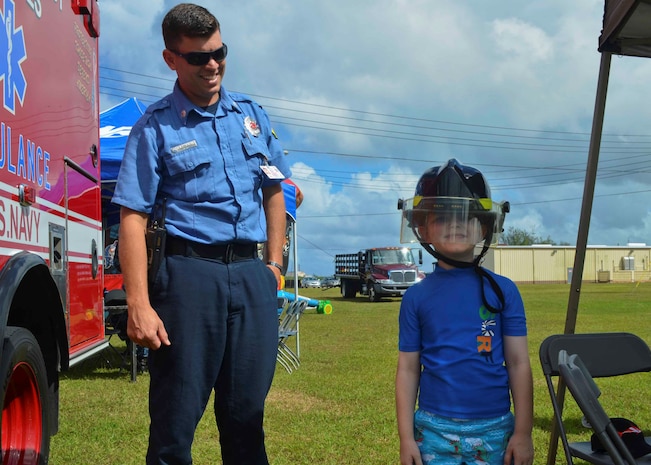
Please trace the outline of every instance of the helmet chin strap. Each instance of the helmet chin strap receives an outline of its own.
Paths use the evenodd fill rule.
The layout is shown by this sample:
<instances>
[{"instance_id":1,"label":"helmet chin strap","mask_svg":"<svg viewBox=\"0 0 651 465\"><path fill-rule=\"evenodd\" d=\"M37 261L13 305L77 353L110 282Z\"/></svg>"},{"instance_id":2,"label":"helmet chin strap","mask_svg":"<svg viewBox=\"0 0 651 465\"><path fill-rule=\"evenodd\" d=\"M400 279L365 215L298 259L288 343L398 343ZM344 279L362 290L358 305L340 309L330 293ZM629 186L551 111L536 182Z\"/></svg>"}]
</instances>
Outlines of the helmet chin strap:
<instances>
[{"instance_id":1,"label":"helmet chin strap","mask_svg":"<svg viewBox=\"0 0 651 465\"><path fill-rule=\"evenodd\" d=\"M421 242L421 246L429 253L437 259L446 263L456 268L474 268L474 270L480 278L481 282L481 286L482 300L485 307L493 313L501 313L504 309L505 300L504 295L499 285L491 274L484 268L480 264L484 256L489 249L489 245L492 239L492 231L486 236L481 253L471 262L466 262L455 260L445 256L436 250L428 243ZM488 303L485 295L484 284L484 278L488 282L500 301L499 307L494 307Z\"/></svg>"}]
</instances>

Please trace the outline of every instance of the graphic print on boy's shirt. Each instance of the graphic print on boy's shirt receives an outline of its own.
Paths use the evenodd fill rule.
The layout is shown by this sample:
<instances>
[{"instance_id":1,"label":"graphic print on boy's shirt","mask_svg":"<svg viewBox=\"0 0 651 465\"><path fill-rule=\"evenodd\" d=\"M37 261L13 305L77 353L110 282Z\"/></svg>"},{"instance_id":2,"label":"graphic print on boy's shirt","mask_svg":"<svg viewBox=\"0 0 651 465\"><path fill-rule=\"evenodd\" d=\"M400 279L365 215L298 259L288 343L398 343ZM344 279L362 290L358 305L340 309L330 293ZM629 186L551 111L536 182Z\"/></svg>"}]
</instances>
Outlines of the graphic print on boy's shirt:
<instances>
[{"instance_id":1,"label":"graphic print on boy's shirt","mask_svg":"<svg viewBox=\"0 0 651 465\"><path fill-rule=\"evenodd\" d=\"M483 305L479 308L479 316L481 320L481 326L480 335L477 336L477 350L480 355L485 358L489 363L493 363L492 352L492 338L494 337L494 333L493 329L496 325L495 314L491 312Z\"/></svg>"}]
</instances>

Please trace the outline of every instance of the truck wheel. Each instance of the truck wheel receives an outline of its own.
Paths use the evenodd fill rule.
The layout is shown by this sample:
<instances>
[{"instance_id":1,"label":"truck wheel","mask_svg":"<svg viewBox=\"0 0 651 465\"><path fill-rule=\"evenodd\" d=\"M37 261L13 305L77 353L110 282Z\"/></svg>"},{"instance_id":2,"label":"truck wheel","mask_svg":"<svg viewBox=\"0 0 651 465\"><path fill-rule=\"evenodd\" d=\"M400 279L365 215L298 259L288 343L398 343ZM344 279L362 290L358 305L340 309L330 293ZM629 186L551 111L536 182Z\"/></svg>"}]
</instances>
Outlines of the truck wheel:
<instances>
[{"instance_id":1,"label":"truck wheel","mask_svg":"<svg viewBox=\"0 0 651 465\"><path fill-rule=\"evenodd\" d=\"M374 285L370 282L367 284L369 299L372 302L377 302L380 300L380 296L377 294Z\"/></svg>"},{"instance_id":2,"label":"truck wheel","mask_svg":"<svg viewBox=\"0 0 651 465\"><path fill-rule=\"evenodd\" d=\"M348 280L341 280L341 293L344 298L354 298L356 294L356 290L354 285Z\"/></svg>"},{"instance_id":3,"label":"truck wheel","mask_svg":"<svg viewBox=\"0 0 651 465\"><path fill-rule=\"evenodd\" d=\"M31 332L26 329L18 327L6 327L0 366L0 376L2 376L2 400L1 437L2 457L0 461L5 465L42 465L48 462L50 438L48 427L48 395L46 369L42 354L38 344Z\"/></svg>"}]
</instances>

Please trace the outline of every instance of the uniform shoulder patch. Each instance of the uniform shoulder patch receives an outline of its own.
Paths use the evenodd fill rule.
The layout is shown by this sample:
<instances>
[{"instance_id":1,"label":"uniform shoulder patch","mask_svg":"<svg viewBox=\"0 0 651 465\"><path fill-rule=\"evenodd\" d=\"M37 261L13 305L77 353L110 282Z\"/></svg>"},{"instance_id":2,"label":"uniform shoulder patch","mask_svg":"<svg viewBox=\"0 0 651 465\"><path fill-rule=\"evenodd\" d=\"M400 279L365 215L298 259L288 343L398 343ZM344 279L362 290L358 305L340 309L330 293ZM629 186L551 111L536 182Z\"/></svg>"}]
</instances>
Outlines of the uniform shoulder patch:
<instances>
[{"instance_id":1,"label":"uniform shoulder patch","mask_svg":"<svg viewBox=\"0 0 651 465\"><path fill-rule=\"evenodd\" d=\"M171 106L171 102L169 98L163 98L152 104L147 108L146 113L150 113L163 109L168 108Z\"/></svg>"}]
</instances>

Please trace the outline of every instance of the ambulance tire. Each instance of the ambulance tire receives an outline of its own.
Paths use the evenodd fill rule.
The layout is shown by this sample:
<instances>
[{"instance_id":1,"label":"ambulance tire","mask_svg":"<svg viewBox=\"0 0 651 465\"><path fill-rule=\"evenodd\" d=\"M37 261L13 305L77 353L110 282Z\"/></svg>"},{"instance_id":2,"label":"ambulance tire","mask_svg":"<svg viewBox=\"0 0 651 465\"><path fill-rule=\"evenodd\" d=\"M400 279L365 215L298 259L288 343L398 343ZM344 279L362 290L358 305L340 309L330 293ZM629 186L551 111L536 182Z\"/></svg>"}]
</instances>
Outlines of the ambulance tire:
<instances>
[{"instance_id":1,"label":"ambulance tire","mask_svg":"<svg viewBox=\"0 0 651 465\"><path fill-rule=\"evenodd\" d=\"M0 374L2 381L2 390L0 394L2 402L2 414L1 423L6 429L1 431L2 451L1 463L8 465L44 465L48 463L50 441L49 424L48 386L45 363L39 345L30 331L24 328L8 326L5 331L0 369Z\"/></svg>"}]
</instances>

